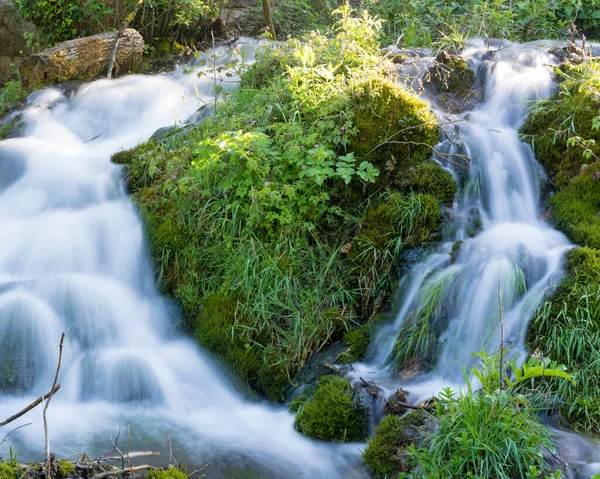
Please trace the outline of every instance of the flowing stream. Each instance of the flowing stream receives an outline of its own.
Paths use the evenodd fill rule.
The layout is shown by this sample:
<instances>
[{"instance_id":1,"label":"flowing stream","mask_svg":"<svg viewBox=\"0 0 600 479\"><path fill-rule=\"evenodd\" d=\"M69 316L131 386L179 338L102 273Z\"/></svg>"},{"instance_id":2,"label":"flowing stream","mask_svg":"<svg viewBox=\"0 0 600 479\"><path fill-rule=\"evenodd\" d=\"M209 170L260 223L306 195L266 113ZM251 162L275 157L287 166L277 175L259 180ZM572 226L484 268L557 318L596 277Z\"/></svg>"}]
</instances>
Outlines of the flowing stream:
<instances>
[{"instance_id":1,"label":"flowing stream","mask_svg":"<svg viewBox=\"0 0 600 479\"><path fill-rule=\"evenodd\" d=\"M210 55L208 65L170 74L150 76L132 75L114 81L100 80L80 86L73 92L53 88L33 93L23 114L27 124L23 137L0 142L0 386L11 393L0 397L0 418L8 418L50 388L57 362L60 334L66 331L60 390L49 408L50 445L60 458L83 450L93 457L109 451L121 426L121 450L128 448L127 428L130 424L132 449L162 449L161 465L168 462L169 437L178 460L200 466L210 461L209 477L364 477L357 445L332 446L307 440L293 429L294 416L285 409L248 402L225 380L222 369L188 339L176 335L174 327L178 312L157 291L140 220L123 186L121 168L110 162L110 155L117 150L130 148L148 139L157 129L189 119L203 102L211 102L215 83L224 88L234 87L236 77L220 71L218 81L206 72L215 72ZM38 408L13 425L33 423L11 437L21 460L40 459L43 446L42 411ZM257 42L243 39L241 49L221 48L215 60L219 66L236 61L251 61ZM0 451L6 457L8 443Z\"/></svg>"},{"instance_id":2,"label":"flowing stream","mask_svg":"<svg viewBox=\"0 0 600 479\"><path fill-rule=\"evenodd\" d=\"M563 234L555 230L542 219L541 190L546 179L529 146L519 140L518 132L532 103L552 95L555 85L549 65L557 63L550 50L554 43L513 44L506 42L496 42L488 48L481 39L470 42L463 54L475 69L484 89L484 100L470 111L457 116L458 123L446 127L449 133L437 148L442 154L438 159L444 164L444 157L461 164L461 157L444 155L463 155L471 159L468 174L460 168L449 165L453 175L463 178L463 186L454 204L445 242L415 265L400 282L399 311L395 320L381 327L371 345L368 362L354 366L353 376L373 379L388 395L401 385L414 403L429 398L446 386L463 387L465 383L463 368L467 370L479 360L472 353L498 350L501 338L499 295L502 303L505 345L510 347L510 354L525 358L525 336L528 323L549 289L555 286L562 277L564 254L573 246ZM419 374L411 379L394 374L395 346L402 328L410 322L428 322L435 335L430 372ZM574 463L571 475L583 478L599 471L600 449L596 440L556 430L560 447L568 451ZM461 242L457 252L450 258L455 242Z\"/></svg>"},{"instance_id":3,"label":"flowing stream","mask_svg":"<svg viewBox=\"0 0 600 479\"><path fill-rule=\"evenodd\" d=\"M218 80L205 75L214 65L160 75L133 75L112 81L100 80L73 89L53 88L31 94L23 114L27 126L22 137L0 142L0 390L0 420L11 415L49 389L56 366L60 333L67 332L59 390L49 410L51 447L61 457L80 451L98 455L111 449L110 438L130 426L132 448L168 450L169 437L177 458L199 466L211 460L210 477L366 477L357 445L337 446L309 441L293 430L293 415L284 409L246 401L225 378L222 369L193 343L175 333L176 309L157 292L140 221L123 187L121 168L109 162L110 154L145 141L159 128L184 122L213 97L213 86L233 87L235 78L220 72ZM470 366L472 352L498 347L500 334L497 291L501 284L507 340L513 352L523 354L526 325L548 288L561 278L563 254L573 245L541 219L540 186L545 178L530 149L517 136L529 102L551 95L554 80L545 65L553 60L544 47L523 45L501 46L491 56L483 44L473 44L464 53L485 78L485 100L456 125L456 138L441 143L440 150L472 158L466 185L454 207L448 240L414 266L401 283L402 303L396 320L381 328L373 344L370 362L354 366L358 374L375 379L390 391L400 384L389 372L396 337L408 318L428 316L433 324L442 324L435 365L430 373L402 384L414 398L428 397L448 384L462 385L462 366ZM13 435L20 460L37 459L44 446L40 408L14 424L34 423ZM217 62L251 61L257 42L244 40L241 50L222 49ZM463 241L455 261L449 259L453 243ZM600 461L591 451L586 462ZM472 232L474 223L480 223L480 230Z\"/></svg>"}]
</instances>

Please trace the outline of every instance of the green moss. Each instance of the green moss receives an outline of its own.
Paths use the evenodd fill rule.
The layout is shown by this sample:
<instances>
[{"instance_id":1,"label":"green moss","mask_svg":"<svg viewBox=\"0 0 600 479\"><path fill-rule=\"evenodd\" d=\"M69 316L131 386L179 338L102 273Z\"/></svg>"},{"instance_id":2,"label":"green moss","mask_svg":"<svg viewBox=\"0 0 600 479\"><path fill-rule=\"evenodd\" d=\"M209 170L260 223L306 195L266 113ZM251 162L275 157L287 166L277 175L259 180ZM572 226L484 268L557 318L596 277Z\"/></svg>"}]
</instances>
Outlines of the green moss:
<instances>
[{"instance_id":1,"label":"green moss","mask_svg":"<svg viewBox=\"0 0 600 479\"><path fill-rule=\"evenodd\" d=\"M451 174L434 161L429 160L412 167L400 181L400 187L403 191L420 193L432 196L442 203L452 203L457 190L456 182Z\"/></svg>"},{"instance_id":2,"label":"green moss","mask_svg":"<svg viewBox=\"0 0 600 479\"><path fill-rule=\"evenodd\" d=\"M69 461L62 459L58 461L58 467L57 471L58 477L62 479L70 477L75 472L75 468L74 464Z\"/></svg>"},{"instance_id":3,"label":"green moss","mask_svg":"<svg viewBox=\"0 0 600 479\"><path fill-rule=\"evenodd\" d=\"M349 380L334 376L326 376L321 378L315 395L301 407L296 418L296 428L305 435L310 437L339 442L348 442L359 441L364 438L366 423L366 411L356 404Z\"/></svg>"},{"instance_id":4,"label":"green moss","mask_svg":"<svg viewBox=\"0 0 600 479\"><path fill-rule=\"evenodd\" d=\"M600 162L587 167L581 174L573 179L549 200L552 210L551 216L556 226L567 234L572 241L581 245L600 249L600 191Z\"/></svg>"},{"instance_id":5,"label":"green moss","mask_svg":"<svg viewBox=\"0 0 600 479\"><path fill-rule=\"evenodd\" d=\"M443 50L438 53L435 63L429 71L429 81L435 88L437 95L437 100L442 107L451 112L458 112L462 111L466 100L467 101L479 93L472 89L475 82L475 74L474 70L470 68L466 60L458 55L453 55Z\"/></svg>"},{"instance_id":6,"label":"green moss","mask_svg":"<svg viewBox=\"0 0 600 479\"><path fill-rule=\"evenodd\" d=\"M600 155L600 130L593 129L591 120L598 115L600 107L600 98L597 93L600 87L600 62L590 61L578 66L567 66L559 73L561 80L560 91L547 101L539 102L532 110L521 130L526 140L530 141L539 162L546 167L558 186L565 186L570 179L578 175L581 170L581 166L587 162L583 154L583 148L579 146L567 146L567 139L574 135L597 142L591 148L593 154Z\"/></svg>"},{"instance_id":7,"label":"green moss","mask_svg":"<svg viewBox=\"0 0 600 479\"><path fill-rule=\"evenodd\" d=\"M363 83L356 91L357 103L353 121L357 131L351 140L351 147L360 157L364 157L376 165L381 172L380 181L389 184L398 184L402 178L402 169L430 158L432 152L431 148L439 141L438 123L428 104L407 89L388 80L374 79Z\"/></svg>"},{"instance_id":8,"label":"green moss","mask_svg":"<svg viewBox=\"0 0 600 479\"><path fill-rule=\"evenodd\" d=\"M427 412L420 410L415 410L401 417L390 415L386 416L375 429L375 433L368 441L368 445L364 452L364 460L368 467L379 477L392 478L402 472L408 472L414 467L414 461L407 453L409 446L413 444L418 446L424 436L422 429L428 417Z\"/></svg>"},{"instance_id":9,"label":"green moss","mask_svg":"<svg viewBox=\"0 0 600 479\"><path fill-rule=\"evenodd\" d=\"M0 461L0 479L17 479L19 476L19 469L18 465L14 462Z\"/></svg>"},{"instance_id":10,"label":"green moss","mask_svg":"<svg viewBox=\"0 0 600 479\"><path fill-rule=\"evenodd\" d=\"M363 358L367 351L371 339L372 333L371 329L367 323L360 328L349 331L344 335L344 339L348 344L353 360L359 360Z\"/></svg>"},{"instance_id":11,"label":"green moss","mask_svg":"<svg viewBox=\"0 0 600 479\"><path fill-rule=\"evenodd\" d=\"M151 470L148 472L147 479L188 479L189 475L177 468L173 467L169 467L168 469L160 470Z\"/></svg>"},{"instance_id":12,"label":"green moss","mask_svg":"<svg viewBox=\"0 0 600 479\"><path fill-rule=\"evenodd\" d=\"M347 255L355 283L352 287L361 289L362 309L366 317L378 312L386 304L395 284L395 279L391 273L399 266L399 254L403 248L422 245L432 240L439 233L442 217L438 201L430 195L416 194L403 195L399 193L386 193L377 200L369 204L364 211L361 229L355 238Z\"/></svg>"},{"instance_id":13,"label":"green moss","mask_svg":"<svg viewBox=\"0 0 600 479\"><path fill-rule=\"evenodd\" d=\"M566 272L560 284L532 319L528 333L528 345L531 350L540 350L543 355L566 365L569 372L574 376L575 382L559 382L554 390L559 390L555 397L554 405L559 412L561 417L570 427L600 433L600 365L595 361L588 359L600 356L600 264L600 250L584 247L571 250L567 255Z\"/></svg>"},{"instance_id":14,"label":"green moss","mask_svg":"<svg viewBox=\"0 0 600 479\"><path fill-rule=\"evenodd\" d=\"M199 343L220 356L230 365L243 381L256 385L259 366L258 358L250 344L242 340L236 333L234 326L236 322L237 301L233 295L214 294L203 299L196 321L195 336Z\"/></svg>"}]
</instances>

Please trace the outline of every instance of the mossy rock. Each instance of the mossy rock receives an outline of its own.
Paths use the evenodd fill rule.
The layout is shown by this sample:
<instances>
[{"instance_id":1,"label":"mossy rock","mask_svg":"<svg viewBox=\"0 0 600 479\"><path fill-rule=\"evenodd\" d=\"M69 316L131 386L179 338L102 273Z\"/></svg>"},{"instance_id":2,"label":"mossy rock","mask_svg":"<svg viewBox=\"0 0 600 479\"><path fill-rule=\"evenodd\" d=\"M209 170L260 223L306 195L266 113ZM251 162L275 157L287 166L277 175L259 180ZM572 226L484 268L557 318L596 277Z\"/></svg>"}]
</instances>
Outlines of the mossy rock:
<instances>
[{"instance_id":1,"label":"mossy rock","mask_svg":"<svg viewBox=\"0 0 600 479\"><path fill-rule=\"evenodd\" d=\"M147 479L188 479L189 475L177 468L173 467L169 467L168 469L158 470L151 470L148 472Z\"/></svg>"},{"instance_id":2,"label":"mossy rock","mask_svg":"<svg viewBox=\"0 0 600 479\"><path fill-rule=\"evenodd\" d=\"M348 331L344 336L344 341L348 343L349 351L352 357L352 361L356 361L362 359L366 353L371 340L373 331L369 324L365 324L360 328Z\"/></svg>"},{"instance_id":3,"label":"mossy rock","mask_svg":"<svg viewBox=\"0 0 600 479\"><path fill-rule=\"evenodd\" d=\"M589 161L584 158L584 149L580 146L567 146L568 137L576 136L596 141L590 148L594 155L600 155L600 130L593 129L592 121L600 112L600 98L596 93L600 87L600 61L590 61L578 66L566 65L558 72L561 79L560 90L549 100L540 102L533 108L521 130L525 140L529 141L539 162L546 168L559 187L567 184L569 180L580 174L582 165Z\"/></svg>"},{"instance_id":4,"label":"mossy rock","mask_svg":"<svg viewBox=\"0 0 600 479\"><path fill-rule=\"evenodd\" d=\"M437 55L435 64L430 68L427 83L432 86L436 94L440 106L450 113L458 113L463 111L466 103L476 98L478 93L474 91L475 79L475 73L464 58L460 56L451 54L443 50Z\"/></svg>"},{"instance_id":5,"label":"mossy rock","mask_svg":"<svg viewBox=\"0 0 600 479\"><path fill-rule=\"evenodd\" d=\"M58 461L57 468L57 474L58 478L64 479L70 477L74 474L75 470L74 464L66 460L62 459Z\"/></svg>"},{"instance_id":6,"label":"mossy rock","mask_svg":"<svg viewBox=\"0 0 600 479\"><path fill-rule=\"evenodd\" d=\"M296 428L306 436L336 442L353 442L363 440L365 436L367 412L357 401L349 380L341 377L331 375L322 377L319 382L315 395L309 400L300 406L296 418Z\"/></svg>"},{"instance_id":7,"label":"mossy rock","mask_svg":"<svg viewBox=\"0 0 600 479\"><path fill-rule=\"evenodd\" d=\"M234 329L236 321L237 301L234 295L214 294L203 298L196 320L195 337L201 345L225 360L230 367L235 371L242 380L256 387L258 378L259 358L250 345L244 341L236 334Z\"/></svg>"},{"instance_id":8,"label":"mossy rock","mask_svg":"<svg viewBox=\"0 0 600 479\"><path fill-rule=\"evenodd\" d=\"M425 245L439 234L442 218L439 202L432 196L424 194L414 194L388 193L372 203L364 210L361 228L352 242L347 255L347 260L353 272L354 283L348 289L357 288L361 290L361 308L363 316L370 317L386 306L395 284L394 272L399 266L399 254L403 248Z\"/></svg>"},{"instance_id":9,"label":"mossy rock","mask_svg":"<svg viewBox=\"0 0 600 479\"><path fill-rule=\"evenodd\" d=\"M452 203L457 190L457 186L455 181L451 174L436 162L432 160L428 160L409 169L404 177L400 180L400 187L403 191L408 192L413 191L417 193L426 194L435 198L442 203Z\"/></svg>"},{"instance_id":10,"label":"mossy rock","mask_svg":"<svg viewBox=\"0 0 600 479\"><path fill-rule=\"evenodd\" d=\"M551 217L557 228L566 233L572 241L583 246L587 246L600 249L600 162L589 166L578 176L572 180L550 199L551 211Z\"/></svg>"},{"instance_id":11,"label":"mossy rock","mask_svg":"<svg viewBox=\"0 0 600 479\"><path fill-rule=\"evenodd\" d=\"M0 479L18 479L19 475L19 468L17 464L13 462L4 461L0 461Z\"/></svg>"},{"instance_id":12,"label":"mossy rock","mask_svg":"<svg viewBox=\"0 0 600 479\"><path fill-rule=\"evenodd\" d=\"M404 174L404 169L430 158L432 153L432 147L439 142L438 122L427 103L407 89L388 80L376 78L363 83L356 89L356 108L354 112L353 121L356 133L351 139L350 149L356 152L359 157L363 157L375 165L380 171L379 184L399 184Z\"/></svg>"},{"instance_id":13,"label":"mossy rock","mask_svg":"<svg viewBox=\"0 0 600 479\"><path fill-rule=\"evenodd\" d=\"M374 434L369 440L363 455L366 464L378 478L392 478L403 472L410 472L414 466L414 461L407 452L410 445L420 446L425 437L426 425L429 420L429 414L423 410L414 410L401 417L394 415L385 416L376 428Z\"/></svg>"}]
</instances>

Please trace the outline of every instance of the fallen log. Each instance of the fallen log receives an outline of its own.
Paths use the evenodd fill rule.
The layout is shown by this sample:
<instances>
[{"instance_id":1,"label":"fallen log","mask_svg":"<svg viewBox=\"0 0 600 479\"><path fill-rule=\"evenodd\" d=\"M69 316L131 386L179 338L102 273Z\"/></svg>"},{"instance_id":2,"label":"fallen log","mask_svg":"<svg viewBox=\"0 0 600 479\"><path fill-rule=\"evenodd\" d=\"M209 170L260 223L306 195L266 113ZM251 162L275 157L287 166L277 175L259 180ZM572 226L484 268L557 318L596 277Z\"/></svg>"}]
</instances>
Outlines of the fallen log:
<instances>
[{"instance_id":1,"label":"fallen log","mask_svg":"<svg viewBox=\"0 0 600 479\"><path fill-rule=\"evenodd\" d=\"M119 32L113 31L60 43L49 49L31 55L21 63L19 69L22 87L27 90L37 89L58 83L76 79L90 80L97 76L105 73L108 67L115 38ZM114 63L119 72L127 72L133 70L141 64L144 46L144 41L141 35L134 29L128 28L123 31L119 41L119 47L116 53Z\"/></svg>"}]
</instances>

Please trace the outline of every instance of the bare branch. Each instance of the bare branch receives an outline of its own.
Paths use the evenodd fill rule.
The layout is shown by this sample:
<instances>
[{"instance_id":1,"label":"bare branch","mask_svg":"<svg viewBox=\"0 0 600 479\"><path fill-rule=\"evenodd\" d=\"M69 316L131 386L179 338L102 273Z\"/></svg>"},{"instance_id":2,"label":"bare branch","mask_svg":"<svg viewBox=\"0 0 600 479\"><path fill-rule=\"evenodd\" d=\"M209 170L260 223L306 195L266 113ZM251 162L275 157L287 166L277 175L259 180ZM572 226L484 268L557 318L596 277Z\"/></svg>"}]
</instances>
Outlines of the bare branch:
<instances>
[{"instance_id":1,"label":"bare branch","mask_svg":"<svg viewBox=\"0 0 600 479\"><path fill-rule=\"evenodd\" d=\"M112 476L116 476L128 474L133 474L131 473L140 471L149 470L160 470L160 468L154 466L148 465L141 465L139 466L134 466L126 468L119 470L112 470L96 474L92 476L92 479L102 479L107 478Z\"/></svg>"},{"instance_id":2,"label":"bare branch","mask_svg":"<svg viewBox=\"0 0 600 479\"><path fill-rule=\"evenodd\" d=\"M0 445L2 445L7 440L9 436L18 430L27 426L31 425L31 423L26 423L12 430L4 436L4 438L0 441Z\"/></svg>"},{"instance_id":3,"label":"bare branch","mask_svg":"<svg viewBox=\"0 0 600 479\"><path fill-rule=\"evenodd\" d=\"M65 333L63 331L61 338L59 348L59 354L58 363L51 391L45 403L43 413L43 417L45 440L46 464L46 479L51 479L51 465L50 448L48 430L47 415L47 411L57 385L59 373L61 368L63 347L65 337Z\"/></svg>"},{"instance_id":4,"label":"bare branch","mask_svg":"<svg viewBox=\"0 0 600 479\"><path fill-rule=\"evenodd\" d=\"M57 384L53 390L40 397L25 408L16 414L12 416L0 424L0 427L5 426L22 416L37 406L59 390L61 386L60 384Z\"/></svg>"}]
</instances>

